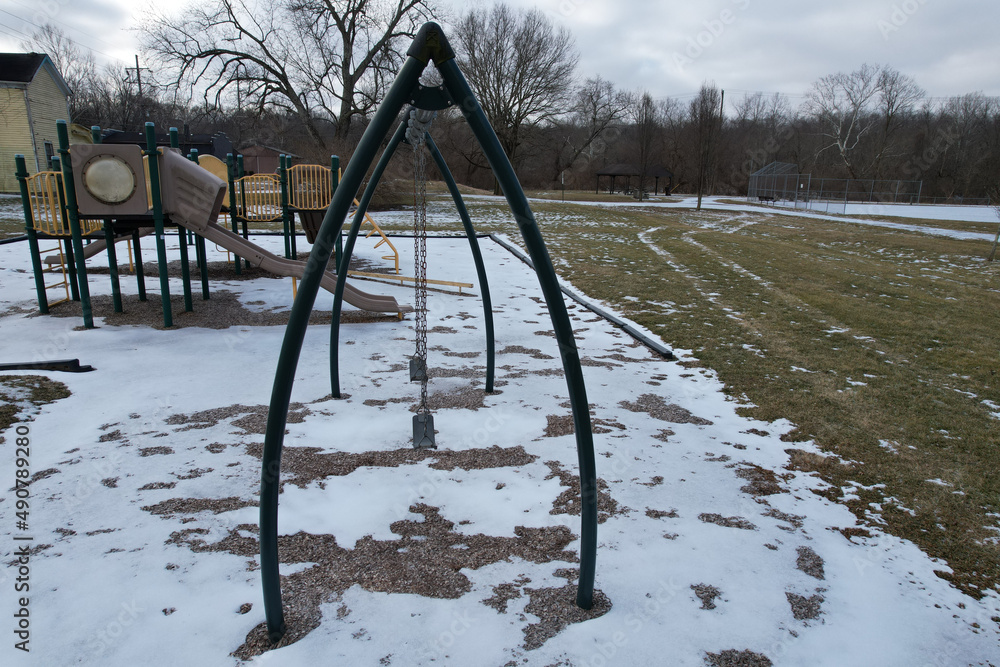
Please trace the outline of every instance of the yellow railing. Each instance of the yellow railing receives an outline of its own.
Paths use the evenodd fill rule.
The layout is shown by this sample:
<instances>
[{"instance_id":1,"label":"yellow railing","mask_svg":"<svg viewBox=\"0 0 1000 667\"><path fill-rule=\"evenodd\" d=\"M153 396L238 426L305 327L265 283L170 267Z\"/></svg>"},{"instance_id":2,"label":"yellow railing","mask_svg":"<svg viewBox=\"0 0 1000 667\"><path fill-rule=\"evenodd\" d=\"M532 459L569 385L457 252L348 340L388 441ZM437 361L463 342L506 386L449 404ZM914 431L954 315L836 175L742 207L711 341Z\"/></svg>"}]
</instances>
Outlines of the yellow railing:
<instances>
[{"instance_id":1,"label":"yellow railing","mask_svg":"<svg viewBox=\"0 0 1000 667\"><path fill-rule=\"evenodd\" d=\"M71 236L71 231L61 204L62 182L62 173L53 171L43 171L30 176L26 180L29 196L29 202L32 214L32 222L35 230L51 236ZM101 220L80 219L81 233L87 235L101 230L103 224Z\"/></svg>"},{"instance_id":2,"label":"yellow railing","mask_svg":"<svg viewBox=\"0 0 1000 667\"><path fill-rule=\"evenodd\" d=\"M399 281L401 284L405 282L413 283L416 282L416 278L408 276L402 276L390 274L358 271L350 270L349 275L351 276L390 281ZM463 288L470 289L475 286L471 283L430 279L426 279L426 284L431 285L447 286L456 287L461 295Z\"/></svg>"},{"instance_id":3,"label":"yellow railing","mask_svg":"<svg viewBox=\"0 0 1000 667\"><path fill-rule=\"evenodd\" d=\"M281 220L282 216L281 193L280 182L277 176L269 174L255 174L242 177L234 181L237 208L240 216L248 221L267 222Z\"/></svg>"},{"instance_id":4,"label":"yellow railing","mask_svg":"<svg viewBox=\"0 0 1000 667\"><path fill-rule=\"evenodd\" d=\"M297 165L287 170L289 187L289 202L291 207L300 210L324 210L329 206L332 196L331 169L320 165Z\"/></svg>"}]
</instances>

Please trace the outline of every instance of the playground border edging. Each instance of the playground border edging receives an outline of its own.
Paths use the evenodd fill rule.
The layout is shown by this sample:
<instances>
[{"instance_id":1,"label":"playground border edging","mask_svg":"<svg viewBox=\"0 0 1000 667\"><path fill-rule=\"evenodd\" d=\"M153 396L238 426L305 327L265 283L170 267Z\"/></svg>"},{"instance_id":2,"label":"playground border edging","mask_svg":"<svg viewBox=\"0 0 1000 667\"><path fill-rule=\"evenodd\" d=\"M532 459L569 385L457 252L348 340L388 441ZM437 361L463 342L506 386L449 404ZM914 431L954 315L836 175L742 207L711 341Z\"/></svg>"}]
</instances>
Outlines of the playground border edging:
<instances>
[{"instance_id":1,"label":"playground border edging","mask_svg":"<svg viewBox=\"0 0 1000 667\"><path fill-rule=\"evenodd\" d=\"M579 304L623 330L638 341L665 358L672 361L678 360L672 350L655 340L627 322L603 309L560 284L559 288L567 296ZM532 261L520 249L504 240L495 234L488 234L489 238L501 246L530 267L534 268Z\"/></svg>"}]
</instances>

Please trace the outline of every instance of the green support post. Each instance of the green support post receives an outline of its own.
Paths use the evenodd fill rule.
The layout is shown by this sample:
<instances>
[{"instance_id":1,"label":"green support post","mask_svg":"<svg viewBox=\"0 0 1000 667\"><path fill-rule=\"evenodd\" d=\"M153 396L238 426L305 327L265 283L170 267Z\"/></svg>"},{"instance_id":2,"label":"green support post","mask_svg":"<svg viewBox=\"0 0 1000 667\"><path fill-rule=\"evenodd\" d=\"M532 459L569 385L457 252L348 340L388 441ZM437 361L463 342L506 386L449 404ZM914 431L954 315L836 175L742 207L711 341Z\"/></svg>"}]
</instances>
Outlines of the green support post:
<instances>
[{"instance_id":1,"label":"green support post","mask_svg":"<svg viewBox=\"0 0 1000 667\"><path fill-rule=\"evenodd\" d=\"M70 287L72 301L77 302L81 301L79 286L75 264L73 248L72 237L62 237L61 241L57 241L64 247L64 254ZM59 207L62 212L63 220L69 220L69 215L63 188L58 188L58 195ZM61 174L62 170L62 162L60 156L54 155L51 159L51 170Z\"/></svg>"},{"instance_id":2,"label":"green support post","mask_svg":"<svg viewBox=\"0 0 1000 667\"><path fill-rule=\"evenodd\" d=\"M196 235L195 241L197 265L199 270L202 292L202 300L210 300L210 288L207 261L207 248L204 236Z\"/></svg>"},{"instance_id":3,"label":"green support post","mask_svg":"<svg viewBox=\"0 0 1000 667\"><path fill-rule=\"evenodd\" d=\"M66 120L57 120L57 132L65 198L66 210L71 229L73 253L76 266L76 273L85 328L94 328L94 326L86 268L86 264L83 252L82 236L70 157L68 127Z\"/></svg>"},{"instance_id":4,"label":"green support post","mask_svg":"<svg viewBox=\"0 0 1000 667\"><path fill-rule=\"evenodd\" d=\"M243 154L239 154L237 157L237 173L239 178L243 178L245 175L244 160ZM242 236L246 239L248 239L248 222L245 216L242 219ZM242 203L244 212L246 211L246 192L241 190ZM249 259L244 259L244 264L245 268L250 268L250 264Z\"/></svg>"},{"instance_id":5,"label":"green support post","mask_svg":"<svg viewBox=\"0 0 1000 667\"><path fill-rule=\"evenodd\" d=\"M209 282L207 272L207 251L204 237L194 233L195 232L188 231L190 242L194 243L196 252L196 264L199 270L202 292L202 300L209 300L210 296L209 289ZM200 164L199 155L197 149L192 149L189 158L195 162ZM171 128L175 133L177 128ZM170 139L173 141L173 132Z\"/></svg>"},{"instance_id":6,"label":"green support post","mask_svg":"<svg viewBox=\"0 0 1000 667\"><path fill-rule=\"evenodd\" d=\"M426 132L425 137L427 148L430 152L451 194L465 230L476 267L478 279L481 287L484 309L487 349L487 363L486 392L494 392L495 364L495 341L493 316L491 296L485 267L477 236L467 209L456 182L448 166L430 134Z\"/></svg>"},{"instance_id":7,"label":"green support post","mask_svg":"<svg viewBox=\"0 0 1000 667\"><path fill-rule=\"evenodd\" d=\"M285 154L280 154L279 159L278 172L280 192L280 203L281 207L284 239L284 250L286 258L292 258L292 246L290 236L290 214L288 196L287 172L285 162Z\"/></svg>"},{"instance_id":8,"label":"green support post","mask_svg":"<svg viewBox=\"0 0 1000 667\"><path fill-rule=\"evenodd\" d=\"M294 211L291 211L291 215L289 217L289 221L291 233L290 237L291 243L292 258L298 260L297 245L297 238L296 221ZM290 155L286 157L286 178L292 166L292 158ZM291 199L289 194L289 204L291 208Z\"/></svg>"},{"instance_id":9,"label":"green support post","mask_svg":"<svg viewBox=\"0 0 1000 667\"><path fill-rule=\"evenodd\" d=\"M239 234L239 219L236 195L235 181L238 178L233 154L228 152L226 161L227 167L227 173L229 184L229 214L233 234ZM234 253L235 272L237 276L242 274L240 257Z\"/></svg>"},{"instance_id":10,"label":"green support post","mask_svg":"<svg viewBox=\"0 0 1000 667\"><path fill-rule=\"evenodd\" d=\"M146 293L145 279L143 263L141 251L141 237L137 228L132 233L132 242L135 261L135 269L136 273L138 297L140 302L146 302L148 299Z\"/></svg>"},{"instance_id":11,"label":"green support post","mask_svg":"<svg viewBox=\"0 0 1000 667\"><path fill-rule=\"evenodd\" d=\"M194 148L191 148L187 157L187 158L192 161L196 163L200 163L198 150ZM192 231L188 229L187 234L188 245L195 243L195 238L197 235ZM177 147L171 146L179 149L179 144Z\"/></svg>"},{"instance_id":12,"label":"green support post","mask_svg":"<svg viewBox=\"0 0 1000 667\"><path fill-rule=\"evenodd\" d=\"M596 467L591 419L581 364L572 326L555 271L538 226L516 174L483 110L452 56L441 62L435 61L451 99L455 101L480 144L513 214L533 263L549 312L560 350L574 421L580 475L582 507L581 520L580 573L576 602L583 610L592 608L597 544L597 494ZM445 46L438 45L439 49L448 47L444 35L439 36Z\"/></svg>"},{"instance_id":13,"label":"green support post","mask_svg":"<svg viewBox=\"0 0 1000 667\"><path fill-rule=\"evenodd\" d=\"M168 133L169 131L169 143L171 148L179 149L179 135L178 128L174 127L170 127Z\"/></svg>"},{"instance_id":14,"label":"green support post","mask_svg":"<svg viewBox=\"0 0 1000 667\"><path fill-rule=\"evenodd\" d=\"M104 218L104 230L110 277L114 312L119 313L123 312L123 308L118 267L116 250L114 226L111 218Z\"/></svg>"},{"instance_id":15,"label":"green support post","mask_svg":"<svg viewBox=\"0 0 1000 667\"><path fill-rule=\"evenodd\" d=\"M73 247L72 236L62 238L62 244L64 248L64 256L66 269L68 273L71 295L71 300L75 302L81 302L81 297Z\"/></svg>"},{"instance_id":16,"label":"green support post","mask_svg":"<svg viewBox=\"0 0 1000 667\"><path fill-rule=\"evenodd\" d=\"M145 126L146 150L142 152L148 156L148 167L149 171L151 196L153 207L154 231L156 239L159 278L161 294L161 304L163 313L164 327L172 327L172 309L170 299L164 220L160 187L159 166L159 152L156 145L155 128L153 123L147 122Z\"/></svg>"},{"instance_id":17,"label":"green support post","mask_svg":"<svg viewBox=\"0 0 1000 667\"><path fill-rule=\"evenodd\" d=\"M331 193L335 193L339 184L340 178L340 161L339 156L333 155L331 158ZM343 253L343 234L342 231L338 233L335 244L335 266L339 268Z\"/></svg>"},{"instance_id":18,"label":"green support post","mask_svg":"<svg viewBox=\"0 0 1000 667\"><path fill-rule=\"evenodd\" d=\"M123 307L121 294L119 270L118 271L117 248L115 242L115 232L113 222L111 218L104 218L104 225L105 237L109 266L109 273L112 286L113 307L115 312L123 312ZM96 145L102 144L103 141L100 127L95 125L91 127L92 142Z\"/></svg>"},{"instance_id":19,"label":"green support post","mask_svg":"<svg viewBox=\"0 0 1000 667\"><path fill-rule=\"evenodd\" d=\"M27 182L28 175L24 155L18 153L15 157L16 177L19 184L25 222L25 233L28 240L40 314L48 314L49 310L45 286L45 281L37 234L34 225Z\"/></svg>"}]
</instances>

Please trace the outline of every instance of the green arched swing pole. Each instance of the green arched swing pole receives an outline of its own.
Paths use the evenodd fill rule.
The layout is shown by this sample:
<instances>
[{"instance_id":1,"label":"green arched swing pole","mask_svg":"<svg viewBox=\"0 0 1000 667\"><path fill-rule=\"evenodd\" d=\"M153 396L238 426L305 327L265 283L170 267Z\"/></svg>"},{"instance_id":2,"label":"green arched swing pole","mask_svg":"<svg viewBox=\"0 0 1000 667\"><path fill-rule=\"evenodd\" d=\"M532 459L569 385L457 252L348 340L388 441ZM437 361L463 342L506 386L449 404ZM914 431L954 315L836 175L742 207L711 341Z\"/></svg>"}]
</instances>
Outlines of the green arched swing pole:
<instances>
[{"instance_id":1,"label":"green arched swing pole","mask_svg":"<svg viewBox=\"0 0 1000 667\"><path fill-rule=\"evenodd\" d=\"M330 337L330 375L332 396L337 399L342 398L339 369L339 337L343 298L349 266L356 240L375 189L395 151L405 135L406 125L404 120L391 138L373 172L355 213L349 233L339 249L336 259L337 280L334 296ZM336 192L338 193L344 184L339 184ZM343 238L338 229L337 239Z\"/></svg>"},{"instance_id":2,"label":"green arched swing pole","mask_svg":"<svg viewBox=\"0 0 1000 667\"><path fill-rule=\"evenodd\" d=\"M495 367L495 342L492 303L484 262L478 240L467 209L452 174L429 132L425 136L426 146L433 158L451 194L467 235L474 260L481 289L484 306L485 325L487 341L487 367L486 392L494 391Z\"/></svg>"},{"instance_id":3,"label":"green arched swing pole","mask_svg":"<svg viewBox=\"0 0 1000 667\"><path fill-rule=\"evenodd\" d=\"M445 91L458 105L477 138L503 190L533 262L553 324L562 359L574 420L579 461L582 500L580 564L577 605L586 609L592 608L597 532L597 492L595 459L589 409L581 366L571 324L554 269L535 220L515 174L472 91L454 61L454 55L438 24L427 23L420 29L397 76L362 137L326 213L309 258L289 318L275 374L264 443L260 505L260 538L262 585L268 634L272 642L278 641L286 631L281 599L278 548L278 498L281 452L293 381L307 326L324 271L330 259L335 238L342 229L349 207L383 139L400 111L418 89L420 73L432 59L444 79Z\"/></svg>"},{"instance_id":4,"label":"green arched swing pole","mask_svg":"<svg viewBox=\"0 0 1000 667\"><path fill-rule=\"evenodd\" d=\"M596 468L591 420L580 358L570 320L554 268L533 214L515 173L478 101L454 60L453 54L442 35L441 40L451 57L435 63L447 89L458 106L480 144L515 218L536 272L551 319L562 359L574 421L578 455L582 505L581 520L580 573L577 594L577 606L586 609L592 608L597 539L597 493Z\"/></svg>"},{"instance_id":5,"label":"green arched swing pole","mask_svg":"<svg viewBox=\"0 0 1000 667\"><path fill-rule=\"evenodd\" d=\"M373 172L356 212L337 266L338 278L334 296L333 315L331 327L330 348L331 387L333 398L341 398L339 367L339 332L344 290L350 259L371 199L384 171L399 145L406 142L405 135L408 121L404 120L393 135ZM439 167L453 197L469 242L482 292L487 349L487 361L486 392L494 392L495 368L495 338L491 296L484 263L474 228L456 184L447 166L429 134L425 133L427 146ZM346 263L342 258L347 257Z\"/></svg>"}]
</instances>

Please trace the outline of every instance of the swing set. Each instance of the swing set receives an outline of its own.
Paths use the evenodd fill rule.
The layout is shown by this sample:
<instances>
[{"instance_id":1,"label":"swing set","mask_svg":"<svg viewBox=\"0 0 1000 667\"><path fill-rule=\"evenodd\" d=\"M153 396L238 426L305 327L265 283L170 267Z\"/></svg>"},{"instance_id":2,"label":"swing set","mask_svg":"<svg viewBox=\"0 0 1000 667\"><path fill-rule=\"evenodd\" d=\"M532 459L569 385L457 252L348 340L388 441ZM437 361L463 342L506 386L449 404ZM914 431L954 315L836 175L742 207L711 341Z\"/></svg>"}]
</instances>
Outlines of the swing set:
<instances>
[{"instance_id":1,"label":"swing set","mask_svg":"<svg viewBox=\"0 0 1000 667\"><path fill-rule=\"evenodd\" d=\"M486 393L494 391L495 347L491 300L483 259L472 223L456 183L428 130L437 111L457 106L479 143L506 198L536 272L558 343L572 411L578 457L582 507L580 565L576 602L583 610L592 608L597 538L597 482L592 428L581 363L571 323L554 268L528 201L489 121L459 67L442 29L435 23L425 23L418 32L397 75L363 135L319 227L291 312L279 355L269 408L262 459L259 530L264 607L269 640L276 644L286 632L279 571L278 508L280 461L293 383L308 324L326 266L367 171L374 160L381 143L406 106L406 113L375 167L353 217L337 266L330 344L331 396L342 399L339 368L339 333L347 270L367 207L391 157L402 142L413 149L415 189L414 239L415 263L415 353L410 360L410 380L421 383L419 408L413 418L413 447L436 448L433 418L427 405L427 336L426 157L429 152L448 186L469 241L483 294L487 354ZM424 84L421 77L432 62L440 76L441 84Z\"/></svg>"}]
</instances>

